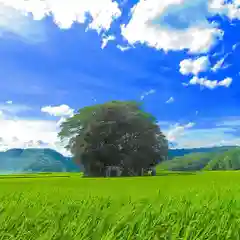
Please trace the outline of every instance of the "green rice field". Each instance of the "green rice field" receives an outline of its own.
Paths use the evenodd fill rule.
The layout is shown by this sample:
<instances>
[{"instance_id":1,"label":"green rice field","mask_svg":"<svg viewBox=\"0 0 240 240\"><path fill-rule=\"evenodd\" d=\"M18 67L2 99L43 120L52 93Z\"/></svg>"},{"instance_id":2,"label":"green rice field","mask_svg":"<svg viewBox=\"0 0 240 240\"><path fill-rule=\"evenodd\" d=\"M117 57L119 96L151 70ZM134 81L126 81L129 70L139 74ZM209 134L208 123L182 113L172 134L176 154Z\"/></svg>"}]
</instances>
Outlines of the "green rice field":
<instances>
[{"instance_id":1,"label":"green rice field","mask_svg":"<svg viewBox=\"0 0 240 240\"><path fill-rule=\"evenodd\" d=\"M195 174L167 173L154 177L118 178L81 178L80 174L37 174L0 176L0 240L16 239L23 240L113 240L201 239L224 240L229 239L234 240L240 239L240 172L236 171L229 172L200 172Z\"/></svg>"}]
</instances>

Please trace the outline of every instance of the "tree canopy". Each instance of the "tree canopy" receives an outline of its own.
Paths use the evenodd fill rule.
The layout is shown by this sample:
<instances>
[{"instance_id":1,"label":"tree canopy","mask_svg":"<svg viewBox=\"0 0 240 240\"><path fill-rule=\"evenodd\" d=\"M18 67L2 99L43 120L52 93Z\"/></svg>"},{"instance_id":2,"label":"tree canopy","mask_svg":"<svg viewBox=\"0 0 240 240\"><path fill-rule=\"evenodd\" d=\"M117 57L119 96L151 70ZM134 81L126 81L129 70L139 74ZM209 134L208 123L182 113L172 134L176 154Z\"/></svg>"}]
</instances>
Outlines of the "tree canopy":
<instances>
[{"instance_id":1,"label":"tree canopy","mask_svg":"<svg viewBox=\"0 0 240 240\"><path fill-rule=\"evenodd\" d=\"M59 133L60 139L67 141L66 147L73 154L75 161L83 165L88 175L93 176L103 176L107 166L121 166L125 175L138 175L142 168L147 168L155 165L166 157L168 152L168 144L155 119L152 115L145 112L141 109L141 104L129 101L113 101L102 104L99 104L81 109L74 115L61 124L61 130Z\"/></svg>"}]
</instances>

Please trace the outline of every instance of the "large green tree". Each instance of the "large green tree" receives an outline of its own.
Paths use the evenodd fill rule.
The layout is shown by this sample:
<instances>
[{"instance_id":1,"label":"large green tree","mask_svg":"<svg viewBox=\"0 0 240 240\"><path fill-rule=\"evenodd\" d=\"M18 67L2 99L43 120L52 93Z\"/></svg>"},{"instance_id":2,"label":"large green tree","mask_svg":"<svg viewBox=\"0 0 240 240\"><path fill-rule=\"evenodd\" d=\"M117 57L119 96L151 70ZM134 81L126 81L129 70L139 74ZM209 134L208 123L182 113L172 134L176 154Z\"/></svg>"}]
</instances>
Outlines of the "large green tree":
<instances>
[{"instance_id":1,"label":"large green tree","mask_svg":"<svg viewBox=\"0 0 240 240\"><path fill-rule=\"evenodd\" d=\"M156 122L155 118L141 109L141 104L129 101L113 101L80 109L78 113L71 117L61 124L61 130L59 133L60 138L67 143L66 148L71 151L76 162L80 163L84 166L86 174L93 176L105 176L106 166L121 166L123 170L124 175L138 175L142 168L147 168L155 165L166 157L168 152L168 144L166 139Z\"/></svg>"}]
</instances>

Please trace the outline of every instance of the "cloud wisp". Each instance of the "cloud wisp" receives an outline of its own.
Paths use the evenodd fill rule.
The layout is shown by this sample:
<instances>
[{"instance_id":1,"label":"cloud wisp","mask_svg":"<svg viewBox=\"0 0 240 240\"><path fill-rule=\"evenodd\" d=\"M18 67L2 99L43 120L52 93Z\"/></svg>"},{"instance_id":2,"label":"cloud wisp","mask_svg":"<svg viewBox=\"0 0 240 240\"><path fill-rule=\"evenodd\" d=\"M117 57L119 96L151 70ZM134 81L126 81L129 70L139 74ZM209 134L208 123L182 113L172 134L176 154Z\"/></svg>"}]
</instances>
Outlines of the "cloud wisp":
<instances>
[{"instance_id":1,"label":"cloud wisp","mask_svg":"<svg viewBox=\"0 0 240 240\"><path fill-rule=\"evenodd\" d=\"M143 93L140 98L140 100L144 100L146 96L156 93L156 90L154 89L152 89L148 91Z\"/></svg>"},{"instance_id":2,"label":"cloud wisp","mask_svg":"<svg viewBox=\"0 0 240 240\"><path fill-rule=\"evenodd\" d=\"M168 104L172 103L176 100L172 97L171 97L165 102Z\"/></svg>"}]
</instances>

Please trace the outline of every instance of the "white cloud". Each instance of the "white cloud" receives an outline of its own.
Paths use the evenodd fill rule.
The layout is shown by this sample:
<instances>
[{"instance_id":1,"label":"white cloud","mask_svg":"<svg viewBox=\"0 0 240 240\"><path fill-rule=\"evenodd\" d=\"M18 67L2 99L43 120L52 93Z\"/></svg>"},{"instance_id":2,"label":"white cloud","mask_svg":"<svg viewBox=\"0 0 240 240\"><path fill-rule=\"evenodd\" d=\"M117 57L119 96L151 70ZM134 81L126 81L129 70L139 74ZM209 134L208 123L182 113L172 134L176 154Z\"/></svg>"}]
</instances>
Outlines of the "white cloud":
<instances>
[{"instance_id":1,"label":"white cloud","mask_svg":"<svg viewBox=\"0 0 240 240\"><path fill-rule=\"evenodd\" d=\"M196 123L190 122L184 126L186 127L184 128L192 128L195 124Z\"/></svg>"},{"instance_id":2,"label":"white cloud","mask_svg":"<svg viewBox=\"0 0 240 240\"><path fill-rule=\"evenodd\" d=\"M10 100L9 100L5 102L8 104L12 104L14 102Z\"/></svg>"},{"instance_id":3,"label":"white cloud","mask_svg":"<svg viewBox=\"0 0 240 240\"><path fill-rule=\"evenodd\" d=\"M14 114L14 115L21 112L27 112L32 110L32 108L23 104L14 104L10 101L11 102L1 103L0 104L0 111L5 114Z\"/></svg>"},{"instance_id":4,"label":"white cloud","mask_svg":"<svg viewBox=\"0 0 240 240\"><path fill-rule=\"evenodd\" d=\"M186 87L190 85L186 83L182 83L183 86Z\"/></svg>"},{"instance_id":5,"label":"white cloud","mask_svg":"<svg viewBox=\"0 0 240 240\"><path fill-rule=\"evenodd\" d=\"M185 132L185 134L181 136L177 139L178 146L182 148L190 148L209 147L225 145L239 145L240 143L240 139L239 137L234 135L235 130L231 128L221 127L223 128L218 127L216 128L212 127L214 128L191 129Z\"/></svg>"},{"instance_id":6,"label":"white cloud","mask_svg":"<svg viewBox=\"0 0 240 240\"><path fill-rule=\"evenodd\" d=\"M225 55L225 56L218 61L216 63L211 69L213 72L217 72L219 69L225 69L229 67L230 66L232 65L228 64L224 64L225 59L230 55L228 54Z\"/></svg>"},{"instance_id":7,"label":"white cloud","mask_svg":"<svg viewBox=\"0 0 240 240\"><path fill-rule=\"evenodd\" d=\"M157 49L161 49L165 51L174 50L188 50L192 53L206 53L223 35L223 31L219 29L216 23L211 23L206 19L213 14L208 9L208 0L161 0L163 1L155 0L141 0L131 9L132 17L130 21L127 25L122 25L121 30L123 37L131 44L141 43Z\"/></svg>"},{"instance_id":8,"label":"white cloud","mask_svg":"<svg viewBox=\"0 0 240 240\"><path fill-rule=\"evenodd\" d=\"M117 45L117 48L123 52L128 50L129 48L130 50L130 46L125 46Z\"/></svg>"},{"instance_id":9,"label":"white cloud","mask_svg":"<svg viewBox=\"0 0 240 240\"><path fill-rule=\"evenodd\" d=\"M79 23L85 23L88 14L92 19L88 25L87 29L93 29L100 33L100 32L109 30L112 22L121 15L121 12L116 1L110 0L103 0L99 1L93 0L67 0L69 1L61 0L37 0L33 1L19 0L0 0L0 7L1 15L0 19L5 20L0 22L0 28L3 27L7 29L12 32L13 31L21 35L22 28L20 27L19 23L23 22L27 25L28 31L31 27L30 24L35 24L27 17L31 16L35 20L41 20L47 16L52 16L55 24L61 28L66 29L70 28L74 22ZM30 30L34 31L34 25L32 25L33 29Z\"/></svg>"},{"instance_id":10,"label":"white cloud","mask_svg":"<svg viewBox=\"0 0 240 240\"><path fill-rule=\"evenodd\" d=\"M221 86L229 87L230 86L232 82L232 78L228 77L223 80L218 82L218 85Z\"/></svg>"},{"instance_id":11,"label":"white cloud","mask_svg":"<svg viewBox=\"0 0 240 240\"><path fill-rule=\"evenodd\" d=\"M198 75L199 73L208 71L210 67L210 62L208 57L207 56L203 56L195 59L185 59L181 61L179 65L180 67L180 73L184 75L193 75L192 79L189 82L189 84L183 83L184 86L193 85L199 84L200 85L210 89L214 89L217 87L221 86L228 87L230 86L232 82L232 78L228 77L227 77L223 80L219 81L215 80L210 80L205 77L199 78ZM216 72L220 69L228 68L231 65L224 65L225 58L230 54L226 54L223 58L218 61L211 69L211 71Z\"/></svg>"},{"instance_id":12,"label":"white cloud","mask_svg":"<svg viewBox=\"0 0 240 240\"><path fill-rule=\"evenodd\" d=\"M72 116L75 111L65 104L58 106L47 106L42 108L41 111L47 113L51 115L60 118L55 120L34 119L24 118L19 116L20 113L26 112L34 110L33 108L25 105L17 104L6 104L0 104L0 152L12 148L51 148L56 150L60 152L65 155L69 155L69 152L66 151L63 145L58 138L58 133L60 129L60 123L64 121L66 117Z\"/></svg>"},{"instance_id":13,"label":"white cloud","mask_svg":"<svg viewBox=\"0 0 240 240\"><path fill-rule=\"evenodd\" d=\"M225 59L223 58L218 61L217 62L211 69L213 72L217 72L222 66L224 62Z\"/></svg>"},{"instance_id":14,"label":"white cloud","mask_svg":"<svg viewBox=\"0 0 240 240\"><path fill-rule=\"evenodd\" d=\"M107 45L108 42L111 41L115 40L115 37L113 36L103 36L102 41L102 43L101 48L104 49Z\"/></svg>"},{"instance_id":15,"label":"white cloud","mask_svg":"<svg viewBox=\"0 0 240 240\"><path fill-rule=\"evenodd\" d=\"M223 145L223 141L225 146L226 145L235 145L236 143L240 143L240 138L237 137L233 135L234 131L234 130L228 127L224 127L198 128L194 128L192 127L196 125L194 123L190 122L190 123L180 126L182 125L177 124L171 128L164 131L169 141L172 142L176 143L178 149L179 148L189 148L210 147Z\"/></svg>"},{"instance_id":16,"label":"white cloud","mask_svg":"<svg viewBox=\"0 0 240 240\"><path fill-rule=\"evenodd\" d=\"M231 20L238 19L239 21L240 17L240 1L238 0L233 0L230 2L226 3L226 1L224 0L212 0L211 2L210 0L209 8L211 12L222 15L226 16Z\"/></svg>"},{"instance_id":17,"label":"white cloud","mask_svg":"<svg viewBox=\"0 0 240 240\"><path fill-rule=\"evenodd\" d=\"M0 0L0 37L9 37L20 36L22 40L27 41L33 43L44 41L46 37L46 33L43 27L40 23L36 21L32 21L30 17L25 16L19 11L15 8L10 5L15 3L17 5L22 2L20 1L7 1ZM9 33L10 31L11 35L5 33Z\"/></svg>"},{"instance_id":18,"label":"white cloud","mask_svg":"<svg viewBox=\"0 0 240 240\"><path fill-rule=\"evenodd\" d=\"M185 125L181 125L177 124L170 126L168 122L163 122L165 127L163 128L163 132L170 142L177 146L177 148L190 148L209 147L227 145L240 145L239 128L240 130L240 119L237 115L224 118L220 119L198 119L199 123L195 125L194 123L189 123ZM210 127L207 121L210 121L212 125ZM202 125L201 129L196 127ZM203 126L209 126L209 127L204 128ZM196 126L193 128L191 127Z\"/></svg>"},{"instance_id":19,"label":"white cloud","mask_svg":"<svg viewBox=\"0 0 240 240\"><path fill-rule=\"evenodd\" d=\"M15 148L51 148L56 150L60 152L65 155L69 155L62 144L58 138L59 127L58 120L31 119L21 117L20 118L18 114L23 112L27 109L31 109L33 108L18 104L20 105L10 104L12 105L8 105L8 111L1 112L0 117L0 151L4 151L8 149ZM4 106L5 111L7 106L1 105Z\"/></svg>"},{"instance_id":20,"label":"white cloud","mask_svg":"<svg viewBox=\"0 0 240 240\"><path fill-rule=\"evenodd\" d=\"M178 140L176 139L180 137L180 136L184 135L184 134L187 128L188 129L192 128L195 124L196 123L191 122L187 123L189 124L183 125L175 124L170 130L166 131L166 136L168 140L172 142Z\"/></svg>"},{"instance_id":21,"label":"white cloud","mask_svg":"<svg viewBox=\"0 0 240 240\"><path fill-rule=\"evenodd\" d=\"M199 78L195 76L190 80L189 84L192 85L196 85L198 84L207 88L212 89L216 88L218 85L218 81L216 80L212 80L212 81L205 78Z\"/></svg>"},{"instance_id":22,"label":"white cloud","mask_svg":"<svg viewBox=\"0 0 240 240\"><path fill-rule=\"evenodd\" d=\"M165 102L168 104L173 103L174 102L174 98L172 97L171 97Z\"/></svg>"},{"instance_id":23,"label":"white cloud","mask_svg":"<svg viewBox=\"0 0 240 240\"><path fill-rule=\"evenodd\" d=\"M238 47L240 44L240 42L237 43L232 46L232 51L235 51Z\"/></svg>"},{"instance_id":24,"label":"white cloud","mask_svg":"<svg viewBox=\"0 0 240 240\"><path fill-rule=\"evenodd\" d=\"M72 116L74 112L74 109L71 108L67 105L64 104L57 106L45 106L41 108L41 111L45 113L47 113L53 116L61 117Z\"/></svg>"},{"instance_id":25,"label":"white cloud","mask_svg":"<svg viewBox=\"0 0 240 240\"><path fill-rule=\"evenodd\" d=\"M228 77L223 80L219 81L215 80L209 80L205 78L199 78L196 76L195 76L190 80L189 84L192 85L197 85L197 84L205 87L211 89L213 89L220 86L227 87L229 87L230 86L232 82L232 78L230 78Z\"/></svg>"},{"instance_id":26,"label":"white cloud","mask_svg":"<svg viewBox=\"0 0 240 240\"><path fill-rule=\"evenodd\" d=\"M153 94L157 91L154 89L152 89L148 91L143 93L140 98L142 100L147 96L151 94Z\"/></svg>"},{"instance_id":27,"label":"white cloud","mask_svg":"<svg viewBox=\"0 0 240 240\"><path fill-rule=\"evenodd\" d=\"M179 67L180 65L180 70L179 70L181 74L185 75L194 74L192 75L197 75L201 72L207 71L210 65L210 64L209 60L207 56L203 56L195 59L184 59L184 60L180 62Z\"/></svg>"},{"instance_id":28,"label":"white cloud","mask_svg":"<svg viewBox=\"0 0 240 240\"><path fill-rule=\"evenodd\" d=\"M32 141L35 143L40 140L48 143L49 146L54 146L54 143L57 139L57 129L55 121L39 120L32 120L20 119L16 120L8 119L0 119L0 135L3 140L0 147L1 150L6 149L17 147L21 148L25 148L27 142ZM36 143L33 145L37 147Z\"/></svg>"}]
</instances>

